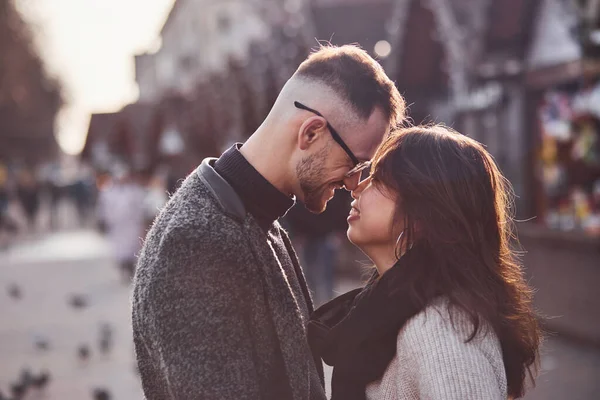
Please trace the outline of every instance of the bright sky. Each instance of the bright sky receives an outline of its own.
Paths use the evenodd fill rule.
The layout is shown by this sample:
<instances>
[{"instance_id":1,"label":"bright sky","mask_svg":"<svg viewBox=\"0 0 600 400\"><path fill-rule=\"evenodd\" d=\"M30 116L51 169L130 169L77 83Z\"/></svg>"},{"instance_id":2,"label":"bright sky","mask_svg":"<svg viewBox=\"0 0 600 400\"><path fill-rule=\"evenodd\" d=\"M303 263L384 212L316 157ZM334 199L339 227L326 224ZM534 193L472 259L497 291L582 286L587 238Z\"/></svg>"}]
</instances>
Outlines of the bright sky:
<instances>
[{"instance_id":1,"label":"bright sky","mask_svg":"<svg viewBox=\"0 0 600 400\"><path fill-rule=\"evenodd\" d=\"M71 154L79 152L83 146L88 126L90 113L115 111L136 99L138 95L134 67L133 55L156 47L159 32L175 0L19 0L20 8L26 19L37 25L40 33L37 41L50 71L61 78L64 84L67 104L62 111L57 124L58 139L62 149Z\"/></svg>"}]
</instances>

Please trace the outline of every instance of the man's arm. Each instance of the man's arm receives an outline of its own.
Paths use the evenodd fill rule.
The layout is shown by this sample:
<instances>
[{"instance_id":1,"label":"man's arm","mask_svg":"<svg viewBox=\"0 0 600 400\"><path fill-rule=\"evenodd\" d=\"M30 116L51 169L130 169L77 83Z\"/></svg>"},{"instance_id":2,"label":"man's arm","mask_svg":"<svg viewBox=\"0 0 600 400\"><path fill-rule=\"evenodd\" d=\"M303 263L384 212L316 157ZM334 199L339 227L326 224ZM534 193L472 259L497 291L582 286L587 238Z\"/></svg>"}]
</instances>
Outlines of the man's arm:
<instances>
[{"instance_id":1,"label":"man's arm","mask_svg":"<svg viewBox=\"0 0 600 400\"><path fill-rule=\"evenodd\" d=\"M254 362L253 340L247 325L251 306L244 301L248 281L244 279L244 266L240 262L239 249L226 249L240 244L222 243L202 243L181 234L171 232L161 246L156 262L161 276L153 278L148 286L140 291L145 298L147 314L142 317L150 319L143 324L150 330L145 336L144 344L152 355L152 368L159 377L163 387L157 389L155 379L149 373L146 380L142 369L142 381L147 399L164 398L160 395L153 398L153 387L171 399L260 399L258 379Z\"/></svg>"}]
</instances>

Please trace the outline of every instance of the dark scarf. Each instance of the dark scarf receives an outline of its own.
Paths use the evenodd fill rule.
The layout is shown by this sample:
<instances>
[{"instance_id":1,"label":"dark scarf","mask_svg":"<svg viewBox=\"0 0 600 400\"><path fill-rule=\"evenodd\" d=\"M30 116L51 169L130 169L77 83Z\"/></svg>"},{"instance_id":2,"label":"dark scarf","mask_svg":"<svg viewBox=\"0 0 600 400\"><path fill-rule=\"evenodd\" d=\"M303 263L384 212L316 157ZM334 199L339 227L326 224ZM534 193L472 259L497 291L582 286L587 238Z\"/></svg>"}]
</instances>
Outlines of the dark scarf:
<instances>
[{"instance_id":1,"label":"dark scarf","mask_svg":"<svg viewBox=\"0 0 600 400\"><path fill-rule=\"evenodd\" d=\"M332 400L364 400L367 384L380 380L396 352L397 336L404 324L412 317L421 311L422 307L416 306L409 293L403 286L407 274L418 273L419 266L424 262L429 262L427 249L414 247L402 257L393 267L380 277L376 272L364 288L351 291L322 306L314 312L308 325L308 339L313 352L320 355L327 364L334 367L332 381Z\"/></svg>"}]
</instances>

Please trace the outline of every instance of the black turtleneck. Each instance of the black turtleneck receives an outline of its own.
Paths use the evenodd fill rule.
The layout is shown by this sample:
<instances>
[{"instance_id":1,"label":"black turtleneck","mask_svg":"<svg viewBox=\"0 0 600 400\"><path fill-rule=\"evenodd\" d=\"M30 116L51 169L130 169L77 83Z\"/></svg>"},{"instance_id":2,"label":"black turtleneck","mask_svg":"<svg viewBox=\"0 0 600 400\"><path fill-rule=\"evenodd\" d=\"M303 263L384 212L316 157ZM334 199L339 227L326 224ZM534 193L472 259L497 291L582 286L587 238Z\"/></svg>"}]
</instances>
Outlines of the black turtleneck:
<instances>
[{"instance_id":1,"label":"black turtleneck","mask_svg":"<svg viewBox=\"0 0 600 400\"><path fill-rule=\"evenodd\" d=\"M262 176L245 158L239 150L242 144L236 143L221 155L221 156L215 163L214 167L217 173L223 177L234 189L238 193L248 212L254 216L261 227L265 232L268 231L273 222L283 216L294 204L294 200L281 192Z\"/></svg>"},{"instance_id":2,"label":"black turtleneck","mask_svg":"<svg viewBox=\"0 0 600 400\"><path fill-rule=\"evenodd\" d=\"M307 320L313 310L308 288L295 253L284 231L277 229L271 229L275 221L284 215L294 204L294 200L278 190L259 173L245 158L239 150L242 144L237 143L221 155L214 165L215 171L229 183L240 197L247 210L257 221L262 230L266 233L266 239L272 247L279 264L285 273L291 292L297 301L302 314ZM323 385L322 363L320 358L315 358L315 363L319 376L311 374L312 386Z\"/></svg>"}]
</instances>

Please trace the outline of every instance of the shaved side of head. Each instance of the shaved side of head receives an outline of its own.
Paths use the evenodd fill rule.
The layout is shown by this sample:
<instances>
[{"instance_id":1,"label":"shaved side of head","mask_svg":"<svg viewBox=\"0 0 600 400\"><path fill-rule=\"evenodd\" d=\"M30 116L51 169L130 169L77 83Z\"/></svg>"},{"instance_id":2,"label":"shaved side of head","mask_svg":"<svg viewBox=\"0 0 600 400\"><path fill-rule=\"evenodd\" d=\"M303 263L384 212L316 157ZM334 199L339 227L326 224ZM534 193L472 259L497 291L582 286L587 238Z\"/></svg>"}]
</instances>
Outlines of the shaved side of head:
<instances>
[{"instance_id":1,"label":"shaved side of head","mask_svg":"<svg viewBox=\"0 0 600 400\"><path fill-rule=\"evenodd\" d=\"M381 65L364 50L357 46L351 45L339 46L321 46L314 52L301 64L296 72L298 76L320 80L349 102L356 113L364 120L368 119L372 114L375 108L380 108L390 125L394 126L402 122L405 117L406 103L393 82L389 79Z\"/></svg>"},{"instance_id":2,"label":"shaved side of head","mask_svg":"<svg viewBox=\"0 0 600 400\"><path fill-rule=\"evenodd\" d=\"M319 79L308 77L304 77L296 74L290 78L281 91L273 107L266 120L268 122L272 121L277 123L286 122L293 118L298 117L298 109L294 106L294 102L297 101L321 112L327 119L329 123L336 127L340 132L344 132L346 126L355 126L366 121L357 114L348 100L343 98L340 94Z\"/></svg>"}]
</instances>

